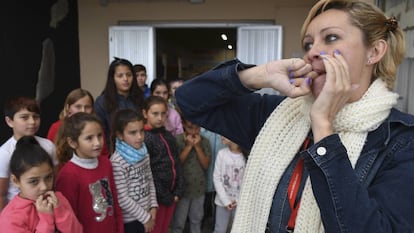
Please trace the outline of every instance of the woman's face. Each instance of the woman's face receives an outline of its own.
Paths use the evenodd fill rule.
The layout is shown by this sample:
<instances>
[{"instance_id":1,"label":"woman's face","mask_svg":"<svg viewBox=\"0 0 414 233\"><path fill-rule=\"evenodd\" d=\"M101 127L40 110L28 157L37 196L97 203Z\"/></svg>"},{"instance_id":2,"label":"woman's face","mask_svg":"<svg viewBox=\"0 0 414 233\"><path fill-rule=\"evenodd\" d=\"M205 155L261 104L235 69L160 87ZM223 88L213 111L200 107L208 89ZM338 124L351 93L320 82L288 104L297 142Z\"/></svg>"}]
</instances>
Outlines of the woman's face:
<instances>
[{"instance_id":1,"label":"woman's face","mask_svg":"<svg viewBox=\"0 0 414 233\"><path fill-rule=\"evenodd\" d=\"M329 55L333 55L335 50L338 50L345 59L348 65L350 78L352 84L358 84L361 86L352 95L350 102L358 100L365 92L369 88L372 72L372 66L368 65L370 50L364 45L362 31L351 23L349 16L346 12L334 9L330 9L320 14L311 21L306 30L302 45L305 52L304 59L312 65L313 69L320 75L312 81L312 93L316 98L322 90L326 79L325 68L320 53L324 52Z\"/></svg>"},{"instance_id":2,"label":"woman's face","mask_svg":"<svg viewBox=\"0 0 414 233\"><path fill-rule=\"evenodd\" d=\"M127 96L132 85L133 78L133 74L129 67L125 65L119 65L115 68L114 79L116 87L118 93L122 95Z\"/></svg>"}]
</instances>

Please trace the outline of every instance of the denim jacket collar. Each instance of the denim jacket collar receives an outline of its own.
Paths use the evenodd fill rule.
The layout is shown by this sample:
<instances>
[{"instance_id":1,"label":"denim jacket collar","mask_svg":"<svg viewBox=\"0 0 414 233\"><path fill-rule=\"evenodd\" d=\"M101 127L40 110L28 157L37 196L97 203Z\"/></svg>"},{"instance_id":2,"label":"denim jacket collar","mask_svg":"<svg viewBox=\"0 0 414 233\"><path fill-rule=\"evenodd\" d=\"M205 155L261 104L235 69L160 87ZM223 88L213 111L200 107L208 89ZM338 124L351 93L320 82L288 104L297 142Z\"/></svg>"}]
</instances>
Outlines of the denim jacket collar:
<instances>
[{"instance_id":1,"label":"denim jacket collar","mask_svg":"<svg viewBox=\"0 0 414 233\"><path fill-rule=\"evenodd\" d=\"M368 144L363 148L362 155L366 150L370 150L373 147L383 147L387 145L392 137L391 132L391 128L396 127L400 124L410 127L414 127L414 118L411 116L398 110L393 108L390 113L389 117L375 130L368 134L367 142Z\"/></svg>"},{"instance_id":2,"label":"denim jacket collar","mask_svg":"<svg viewBox=\"0 0 414 233\"><path fill-rule=\"evenodd\" d=\"M385 159L387 154L385 153L380 153L380 151L384 151L390 145L388 145L393 136L398 133L398 128L401 128L400 126L404 126L403 128L410 127L414 127L414 118L408 114L393 108L388 118L375 130L369 133L366 140L366 144L363 149L357 163L355 167L355 172L360 182L367 186L369 185L372 180Z\"/></svg>"}]
</instances>

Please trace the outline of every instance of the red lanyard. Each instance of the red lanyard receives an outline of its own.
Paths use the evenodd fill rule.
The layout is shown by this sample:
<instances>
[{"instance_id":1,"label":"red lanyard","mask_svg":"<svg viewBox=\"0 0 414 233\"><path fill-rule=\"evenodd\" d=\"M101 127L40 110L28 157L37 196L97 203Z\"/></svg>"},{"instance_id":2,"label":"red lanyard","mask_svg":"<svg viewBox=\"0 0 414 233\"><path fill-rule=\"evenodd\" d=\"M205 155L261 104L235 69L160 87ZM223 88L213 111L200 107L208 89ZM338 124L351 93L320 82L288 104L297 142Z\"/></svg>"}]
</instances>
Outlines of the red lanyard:
<instances>
[{"instance_id":1,"label":"red lanyard","mask_svg":"<svg viewBox=\"0 0 414 233\"><path fill-rule=\"evenodd\" d=\"M295 205L295 203L299 189L302 178L304 163L302 158L299 158L299 159L291 177L288 188L288 197L291 210L291 214L288 223L287 229L293 231L295 224L295 222L300 204L300 199ZM302 148L305 151L308 147L310 142L310 138L308 137L307 137L304 142Z\"/></svg>"}]
</instances>

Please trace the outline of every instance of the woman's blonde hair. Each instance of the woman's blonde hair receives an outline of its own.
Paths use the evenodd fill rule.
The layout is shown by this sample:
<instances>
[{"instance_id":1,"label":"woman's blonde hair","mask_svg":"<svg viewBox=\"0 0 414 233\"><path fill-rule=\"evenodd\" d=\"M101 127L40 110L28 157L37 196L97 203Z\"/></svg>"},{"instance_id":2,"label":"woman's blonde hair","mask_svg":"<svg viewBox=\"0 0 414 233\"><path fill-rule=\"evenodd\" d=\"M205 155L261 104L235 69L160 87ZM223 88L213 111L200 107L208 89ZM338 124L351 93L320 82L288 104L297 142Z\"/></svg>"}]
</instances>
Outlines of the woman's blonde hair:
<instances>
[{"instance_id":1,"label":"woman's blonde hair","mask_svg":"<svg viewBox=\"0 0 414 233\"><path fill-rule=\"evenodd\" d=\"M388 88L392 89L395 83L397 68L404 58L405 44L404 34L395 18L387 18L379 8L372 4L355 0L321 0L313 6L303 24L301 32L301 40L303 40L308 26L313 19L321 13L330 9L334 9L343 11L347 13L352 24L360 29L363 35L364 44L368 47L373 45L377 41L382 39L385 40L388 45L387 51L379 62L374 65L373 74L373 79L378 77L382 79L386 82Z\"/></svg>"}]
</instances>

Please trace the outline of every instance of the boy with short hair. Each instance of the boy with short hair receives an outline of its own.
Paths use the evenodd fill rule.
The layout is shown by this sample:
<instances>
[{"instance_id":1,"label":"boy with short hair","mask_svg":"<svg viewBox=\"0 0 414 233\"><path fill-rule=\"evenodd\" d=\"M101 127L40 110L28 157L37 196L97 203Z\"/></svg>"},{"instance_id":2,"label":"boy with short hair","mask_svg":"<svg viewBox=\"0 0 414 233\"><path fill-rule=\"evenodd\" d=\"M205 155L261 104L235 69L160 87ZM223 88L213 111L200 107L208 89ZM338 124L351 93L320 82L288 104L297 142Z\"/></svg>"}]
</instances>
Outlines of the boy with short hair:
<instances>
[{"instance_id":1,"label":"boy with short hair","mask_svg":"<svg viewBox=\"0 0 414 233\"><path fill-rule=\"evenodd\" d=\"M145 99L151 95L151 92L149 87L146 83L147 78L147 74L146 67L142 64L135 64L133 67L133 71L136 75L137 82L140 89L143 91Z\"/></svg>"},{"instance_id":2,"label":"boy with short hair","mask_svg":"<svg viewBox=\"0 0 414 233\"><path fill-rule=\"evenodd\" d=\"M205 172L208 167L210 162L211 152L210 144L207 139L200 135L200 126L197 125L187 120L183 119L182 124L183 122L184 133L176 136L178 148L180 153L179 155L182 166L183 173L186 184L185 192L177 204L173 218L172 225L172 233L180 233L184 230L187 217L189 218L190 228L190 232L200 233L204 212L204 205L206 182Z\"/></svg>"},{"instance_id":3,"label":"boy with short hair","mask_svg":"<svg viewBox=\"0 0 414 233\"><path fill-rule=\"evenodd\" d=\"M34 136L44 150L45 149L52 158L56 165L55 146L52 141L42 137L35 136L40 126L40 106L34 98L22 96L17 97L12 97L6 100L4 107L5 120L7 124L12 130L13 134L0 148L0 211L4 208L9 201L19 192L18 188L13 186L10 180L10 173L9 169L10 159L15 148L16 143L22 136Z\"/></svg>"}]
</instances>

